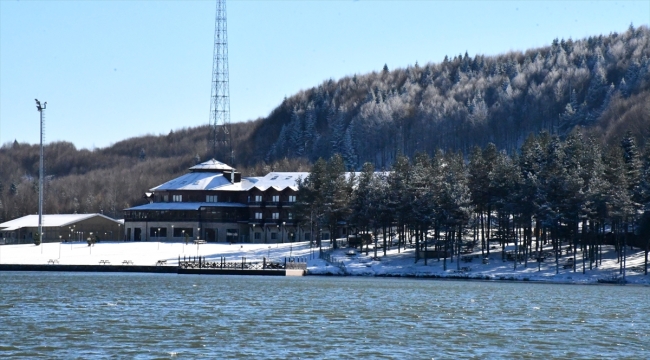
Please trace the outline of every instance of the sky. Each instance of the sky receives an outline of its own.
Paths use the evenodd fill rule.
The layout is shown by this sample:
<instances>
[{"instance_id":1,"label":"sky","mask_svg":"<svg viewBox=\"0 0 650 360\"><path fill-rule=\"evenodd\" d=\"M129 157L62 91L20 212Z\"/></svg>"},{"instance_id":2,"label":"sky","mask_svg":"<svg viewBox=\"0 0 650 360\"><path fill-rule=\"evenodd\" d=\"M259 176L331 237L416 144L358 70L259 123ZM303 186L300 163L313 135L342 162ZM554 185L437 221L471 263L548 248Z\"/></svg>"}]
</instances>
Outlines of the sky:
<instances>
[{"instance_id":1,"label":"sky","mask_svg":"<svg viewBox=\"0 0 650 360\"><path fill-rule=\"evenodd\" d=\"M215 1L26 1L0 0L0 145L16 141L35 144L39 142L39 118L34 99L48 103L45 112L45 142L68 141L78 148L101 149L124 139L147 134L167 134L172 130L209 124L214 36ZM549 45L554 38L579 39L594 35L625 31L630 24L647 26L650 21L650 1L271 1L231 1L227 2L231 123L266 117L285 98L330 79L382 70L384 63L391 69L441 62L445 55L494 55Z\"/></svg>"}]
</instances>

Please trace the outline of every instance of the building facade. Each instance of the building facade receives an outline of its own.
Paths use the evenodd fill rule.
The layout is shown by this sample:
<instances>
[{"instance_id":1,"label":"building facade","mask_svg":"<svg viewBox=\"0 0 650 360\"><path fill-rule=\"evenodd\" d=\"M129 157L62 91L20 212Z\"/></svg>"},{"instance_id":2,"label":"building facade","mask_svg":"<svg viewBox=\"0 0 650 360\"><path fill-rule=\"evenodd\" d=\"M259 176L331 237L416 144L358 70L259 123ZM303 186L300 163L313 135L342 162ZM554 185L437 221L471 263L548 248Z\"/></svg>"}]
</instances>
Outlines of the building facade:
<instances>
[{"instance_id":1,"label":"building facade","mask_svg":"<svg viewBox=\"0 0 650 360\"><path fill-rule=\"evenodd\" d=\"M52 242L85 241L91 238L97 240L119 241L124 239L122 235L124 226L122 222L100 214L46 214L42 216L43 242ZM33 243L34 235L38 233L38 215L28 215L23 217L0 224L0 244L10 244Z\"/></svg>"},{"instance_id":2,"label":"building facade","mask_svg":"<svg viewBox=\"0 0 650 360\"><path fill-rule=\"evenodd\" d=\"M293 208L297 194L297 179L306 177L309 173L301 172L272 172L263 177L243 177L228 165L213 159L190 168L188 173L152 189L145 195L151 203L125 209L125 239L135 241L163 241L168 240L181 241L204 240L209 242L250 243L274 243L312 240L311 231L298 225Z\"/></svg>"}]
</instances>

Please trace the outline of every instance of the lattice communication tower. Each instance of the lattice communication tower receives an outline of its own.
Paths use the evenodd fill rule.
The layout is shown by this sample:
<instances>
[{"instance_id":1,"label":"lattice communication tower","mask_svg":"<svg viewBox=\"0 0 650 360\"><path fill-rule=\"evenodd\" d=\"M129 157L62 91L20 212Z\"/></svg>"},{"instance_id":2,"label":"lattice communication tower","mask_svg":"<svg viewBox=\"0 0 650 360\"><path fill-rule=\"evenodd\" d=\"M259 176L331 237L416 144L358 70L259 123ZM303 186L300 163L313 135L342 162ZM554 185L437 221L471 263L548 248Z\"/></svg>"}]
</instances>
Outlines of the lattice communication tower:
<instances>
[{"instance_id":1,"label":"lattice communication tower","mask_svg":"<svg viewBox=\"0 0 650 360\"><path fill-rule=\"evenodd\" d=\"M229 79L227 35L226 0L217 0L216 9L213 61L211 99L210 122L212 130L211 139L213 147L213 155L215 159L219 159L219 155L225 156L228 151L230 154L230 165L234 166L234 155L232 147L232 140L230 120Z\"/></svg>"}]
</instances>

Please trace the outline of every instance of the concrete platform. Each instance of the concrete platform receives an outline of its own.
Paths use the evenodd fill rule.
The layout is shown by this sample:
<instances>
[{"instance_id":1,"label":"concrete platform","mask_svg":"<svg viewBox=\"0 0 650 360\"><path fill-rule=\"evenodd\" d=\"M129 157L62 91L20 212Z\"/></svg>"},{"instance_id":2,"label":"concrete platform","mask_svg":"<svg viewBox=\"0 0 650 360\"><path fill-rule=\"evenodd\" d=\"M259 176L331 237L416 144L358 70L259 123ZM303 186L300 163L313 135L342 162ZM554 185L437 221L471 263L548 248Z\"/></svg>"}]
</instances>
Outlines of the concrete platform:
<instances>
[{"instance_id":1,"label":"concrete platform","mask_svg":"<svg viewBox=\"0 0 650 360\"><path fill-rule=\"evenodd\" d=\"M108 272L112 273L119 272L161 273L190 274L212 275L275 276L305 276L305 270L283 270L274 270L270 269L262 270L220 269L193 268L195 269L180 268L176 266L150 266L128 265L60 265L56 264L52 265L18 264L0 264L0 271L47 271L70 272Z\"/></svg>"}]
</instances>

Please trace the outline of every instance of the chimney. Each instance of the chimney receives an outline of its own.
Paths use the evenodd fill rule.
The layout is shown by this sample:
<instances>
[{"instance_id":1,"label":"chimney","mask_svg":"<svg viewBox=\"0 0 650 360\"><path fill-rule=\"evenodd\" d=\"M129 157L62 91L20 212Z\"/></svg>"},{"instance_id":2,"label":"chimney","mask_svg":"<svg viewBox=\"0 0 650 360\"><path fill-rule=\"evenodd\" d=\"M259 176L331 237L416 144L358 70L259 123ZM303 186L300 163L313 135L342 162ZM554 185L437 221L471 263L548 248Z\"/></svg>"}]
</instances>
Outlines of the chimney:
<instances>
[{"instance_id":1,"label":"chimney","mask_svg":"<svg viewBox=\"0 0 650 360\"><path fill-rule=\"evenodd\" d=\"M224 171L224 177L225 177L233 184L242 182L241 181L241 173L240 173L233 170L229 171Z\"/></svg>"}]
</instances>

